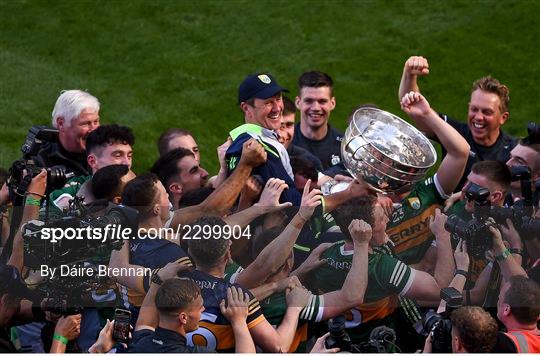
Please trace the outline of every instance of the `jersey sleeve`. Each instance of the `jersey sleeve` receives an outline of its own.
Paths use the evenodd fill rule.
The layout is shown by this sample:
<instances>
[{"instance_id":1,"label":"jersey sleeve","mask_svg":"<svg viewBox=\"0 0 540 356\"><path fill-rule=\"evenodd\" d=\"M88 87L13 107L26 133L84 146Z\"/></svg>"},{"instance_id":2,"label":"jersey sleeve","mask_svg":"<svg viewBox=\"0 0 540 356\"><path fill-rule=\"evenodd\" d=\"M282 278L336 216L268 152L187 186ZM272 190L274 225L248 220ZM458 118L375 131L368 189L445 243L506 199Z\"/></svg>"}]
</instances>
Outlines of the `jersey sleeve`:
<instances>
[{"instance_id":1,"label":"jersey sleeve","mask_svg":"<svg viewBox=\"0 0 540 356\"><path fill-rule=\"evenodd\" d=\"M310 321L315 322L321 322L324 310L324 297L321 295L311 295L307 304L302 310L299 317L302 320Z\"/></svg>"},{"instance_id":2,"label":"jersey sleeve","mask_svg":"<svg viewBox=\"0 0 540 356\"><path fill-rule=\"evenodd\" d=\"M380 263L377 264L377 269L376 273L383 288L388 291L398 294L403 295L407 292L411 285L414 278L414 271L404 263L399 260L387 255L381 255Z\"/></svg>"},{"instance_id":3,"label":"jersey sleeve","mask_svg":"<svg viewBox=\"0 0 540 356\"><path fill-rule=\"evenodd\" d=\"M246 321L248 328L250 329L262 322L266 319L262 312L259 302L256 297L254 297L252 293L248 290L244 288L240 288L249 295L248 315ZM235 285L238 287L240 285Z\"/></svg>"}]
</instances>

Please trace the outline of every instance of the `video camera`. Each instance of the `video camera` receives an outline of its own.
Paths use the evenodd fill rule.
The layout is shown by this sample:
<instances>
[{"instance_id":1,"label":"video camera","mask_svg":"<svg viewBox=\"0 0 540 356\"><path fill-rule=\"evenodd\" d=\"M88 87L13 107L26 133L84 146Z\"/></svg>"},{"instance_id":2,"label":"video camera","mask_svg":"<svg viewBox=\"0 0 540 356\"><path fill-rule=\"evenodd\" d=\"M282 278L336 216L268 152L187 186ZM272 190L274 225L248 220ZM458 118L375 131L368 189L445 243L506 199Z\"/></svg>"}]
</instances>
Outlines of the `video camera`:
<instances>
[{"instance_id":1,"label":"video camera","mask_svg":"<svg viewBox=\"0 0 540 356\"><path fill-rule=\"evenodd\" d=\"M9 188L11 201L15 201L16 196L24 196L31 179L40 173L43 168L36 163L34 159L44 144L50 142L57 142L58 138L58 130L45 126L34 126L31 127L21 148L22 158L14 162L9 171ZM66 173L66 167L62 166L55 166L47 168L47 190L49 191L60 188L64 185L66 181L74 176L74 173Z\"/></svg>"},{"instance_id":2,"label":"video camera","mask_svg":"<svg viewBox=\"0 0 540 356\"><path fill-rule=\"evenodd\" d=\"M39 269L43 264L52 267L86 261L96 256L122 247L124 239L109 235L98 239L95 235L101 231L119 234L117 226L122 229L130 229L131 233L136 233L138 226L138 211L132 208L120 205L110 204L107 208L100 211L99 216L91 213L88 208L82 204L82 198L76 197L71 203L66 215L58 219L53 220L47 223L35 220L28 223L23 227L24 255L24 265L31 269ZM55 231L64 232L73 231L73 233L56 240L52 238ZM107 228L112 225L115 229Z\"/></svg>"},{"instance_id":3,"label":"video camera","mask_svg":"<svg viewBox=\"0 0 540 356\"><path fill-rule=\"evenodd\" d=\"M416 326L417 332L425 337L431 334L433 353L452 353L451 342L452 337L451 336L452 324L450 318L451 313L456 309L462 306L462 294L453 287L442 288L440 295L442 300L446 301L446 312L439 314L431 308Z\"/></svg>"},{"instance_id":4,"label":"video camera","mask_svg":"<svg viewBox=\"0 0 540 356\"><path fill-rule=\"evenodd\" d=\"M24 265L30 269L35 270L43 277L49 277L36 289L48 302L47 309L63 315L77 314L86 306L94 305L95 296L108 291L113 283L107 274L99 273L101 267L106 267L112 250L120 250L126 238L131 238L138 228L138 211L132 208L119 205L109 204L104 208L100 205L99 210L94 211L95 206L84 206L81 198L74 198L64 216L46 223L37 220L31 221L22 227L24 246ZM80 234L66 234L61 238L55 240L46 236L47 231L68 231L69 229ZM98 230L105 231L110 231L112 235L105 235L98 239L94 236ZM127 231L132 233L127 236L123 232L121 235L117 232Z\"/></svg>"},{"instance_id":5,"label":"video camera","mask_svg":"<svg viewBox=\"0 0 540 356\"><path fill-rule=\"evenodd\" d=\"M341 352L362 353L386 353L391 352L390 347L395 346L396 336L395 331L385 326L380 326L373 329L370 334L369 341L357 344L353 344L348 334L345 330L345 317L341 315L328 320L328 326L330 334L325 341L325 346L327 349L334 348L339 348Z\"/></svg>"},{"instance_id":6,"label":"video camera","mask_svg":"<svg viewBox=\"0 0 540 356\"><path fill-rule=\"evenodd\" d=\"M516 202L510 207L497 207L491 206L488 198L490 194L489 190L473 183L469 184L464 192L467 200L474 202L475 207L473 218L467 222L464 221L456 215L450 215L445 224L445 229L451 233L455 237L463 238L467 243L467 249L473 256L482 257L485 251L491 249L492 245L492 238L489 229L490 226L498 227L497 225L487 219L491 217L497 224L506 224L506 219L510 219L524 240L532 239L536 236L540 236L540 219L536 219L532 217L533 211L533 207L538 205L538 201L540 192L540 181L536 183L536 191L533 196L532 188L531 175L528 166L515 166L510 168L511 177L512 181L521 181L521 191L523 199Z\"/></svg>"}]
</instances>

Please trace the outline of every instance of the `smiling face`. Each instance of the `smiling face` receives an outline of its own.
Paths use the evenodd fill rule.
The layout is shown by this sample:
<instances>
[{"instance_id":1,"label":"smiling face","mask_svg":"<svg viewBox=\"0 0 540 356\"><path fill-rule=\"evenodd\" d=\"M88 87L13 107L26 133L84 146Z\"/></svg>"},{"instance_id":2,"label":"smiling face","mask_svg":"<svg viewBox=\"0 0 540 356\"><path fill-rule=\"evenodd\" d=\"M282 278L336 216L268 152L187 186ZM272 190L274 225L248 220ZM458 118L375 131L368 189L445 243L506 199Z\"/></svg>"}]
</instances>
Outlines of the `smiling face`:
<instances>
[{"instance_id":1,"label":"smiling face","mask_svg":"<svg viewBox=\"0 0 540 356\"><path fill-rule=\"evenodd\" d=\"M471 95L468 112L468 125L474 140L477 143L484 146L492 146L496 141L500 132L500 128L505 122L509 116L509 112L501 112L501 104L499 96L496 94L477 89Z\"/></svg>"},{"instance_id":2,"label":"smiling face","mask_svg":"<svg viewBox=\"0 0 540 356\"><path fill-rule=\"evenodd\" d=\"M280 128L277 131L279 136L278 141L287 149L290 144L294 135L295 114L283 115Z\"/></svg>"},{"instance_id":3,"label":"smiling face","mask_svg":"<svg viewBox=\"0 0 540 356\"><path fill-rule=\"evenodd\" d=\"M111 143L113 144L108 144L104 147L95 147L93 152L89 153L87 157L87 161L89 165L94 173L98 170L104 167L115 164L120 164L127 165L130 169L132 165L132 155L133 153L132 148L130 145L122 143Z\"/></svg>"},{"instance_id":4,"label":"smiling face","mask_svg":"<svg viewBox=\"0 0 540 356\"><path fill-rule=\"evenodd\" d=\"M323 126L327 125L330 113L336 107L335 99L332 95L332 89L327 86L323 86L319 87L304 87L300 90L300 94L296 99L296 105L301 114L301 121L313 130L316 130Z\"/></svg>"},{"instance_id":5,"label":"smiling face","mask_svg":"<svg viewBox=\"0 0 540 356\"><path fill-rule=\"evenodd\" d=\"M180 171L179 178L179 182L182 186L183 193L199 188L204 186L208 177L208 172L202 168L200 166L196 159L192 156L185 156L179 161L178 166Z\"/></svg>"},{"instance_id":6,"label":"smiling face","mask_svg":"<svg viewBox=\"0 0 540 356\"><path fill-rule=\"evenodd\" d=\"M89 133L96 129L100 124L99 112L88 108L82 111L78 117L71 120L71 122L67 122L64 118L60 117L57 120L57 127L59 131L59 140L64 148L69 152L80 153L84 152L86 147L86 139Z\"/></svg>"},{"instance_id":7,"label":"smiling face","mask_svg":"<svg viewBox=\"0 0 540 356\"><path fill-rule=\"evenodd\" d=\"M258 125L271 130L278 130L281 126L283 107L283 103L281 93L279 93L267 99L263 99L255 98L252 105L246 102L241 102L241 108L244 113L246 122Z\"/></svg>"}]
</instances>

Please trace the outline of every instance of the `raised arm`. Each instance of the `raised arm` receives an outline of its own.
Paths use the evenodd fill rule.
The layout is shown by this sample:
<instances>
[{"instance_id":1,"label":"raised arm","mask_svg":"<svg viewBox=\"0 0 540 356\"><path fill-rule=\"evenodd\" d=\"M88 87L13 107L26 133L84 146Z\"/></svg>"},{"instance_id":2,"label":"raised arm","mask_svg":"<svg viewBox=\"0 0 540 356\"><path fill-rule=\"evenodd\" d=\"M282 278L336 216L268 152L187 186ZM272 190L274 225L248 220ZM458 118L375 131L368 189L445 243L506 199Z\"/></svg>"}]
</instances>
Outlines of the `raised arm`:
<instances>
[{"instance_id":1,"label":"raised arm","mask_svg":"<svg viewBox=\"0 0 540 356\"><path fill-rule=\"evenodd\" d=\"M275 272L285 263L292 251L295 242L304 225L312 215L316 207L321 204L321 192L315 189L309 192L310 179L308 181L303 192L301 206L298 212L291 221L285 228L281 234L262 250L253 263L240 273L236 282L248 288L252 288L257 286L264 282L271 274Z\"/></svg>"},{"instance_id":2,"label":"raised arm","mask_svg":"<svg viewBox=\"0 0 540 356\"><path fill-rule=\"evenodd\" d=\"M458 244L454 253L455 265L457 271L462 271L468 273L470 260L466 248L466 244L464 240L460 240ZM454 277L448 287L452 287L462 293L467 280L467 277L460 273L461 274L456 273ZM446 310L446 302L442 299L436 312L441 313Z\"/></svg>"},{"instance_id":3,"label":"raised arm","mask_svg":"<svg viewBox=\"0 0 540 356\"><path fill-rule=\"evenodd\" d=\"M467 142L451 125L440 119L438 115L430 106L427 100L419 92L409 92L402 97L401 104L402 109L412 118L416 121L421 121L432 130L437 137L442 146L446 149L447 154L441 163L437 171L437 182L447 196L453 193L463 174L467 161L470 148Z\"/></svg>"},{"instance_id":4,"label":"raised arm","mask_svg":"<svg viewBox=\"0 0 540 356\"><path fill-rule=\"evenodd\" d=\"M46 190L47 176L47 172L43 169L39 174L32 178L30 185L29 183L28 191L26 195L26 200L21 221L21 227L24 227L24 224L34 219L38 219L41 199L43 198ZM24 264L24 255L23 228L19 228L16 233L13 241L13 245L10 257L7 264L14 266L21 272Z\"/></svg>"},{"instance_id":5,"label":"raised arm","mask_svg":"<svg viewBox=\"0 0 540 356\"><path fill-rule=\"evenodd\" d=\"M298 320L300 313L307 303L311 295L304 287L296 287L286 293L287 303L287 310L283 319L279 326L275 330L266 319L249 330L256 344L262 348L264 352L287 352L292 344L298 324Z\"/></svg>"},{"instance_id":6,"label":"raised arm","mask_svg":"<svg viewBox=\"0 0 540 356\"><path fill-rule=\"evenodd\" d=\"M412 91L417 92L421 92L417 82L418 76L427 76L429 73L429 65L426 58L419 56L410 56L404 64L403 72L398 92L398 101L400 102L404 95ZM430 128L421 121L417 120L413 117L411 117L415 123L416 127L430 137L432 137L433 133Z\"/></svg>"},{"instance_id":7,"label":"raised arm","mask_svg":"<svg viewBox=\"0 0 540 356\"><path fill-rule=\"evenodd\" d=\"M227 303L224 301L221 302L220 307L221 312L229 321L233 330L235 342L235 353L255 353L256 351L254 343L249 331L246 321L248 315L249 295L246 294L239 288L233 286L228 288L227 293Z\"/></svg>"},{"instance_id":8,"label":"raised arm","mask_svg":"<svg viewBox=\"0 0 540 356\"><path fill-rule=\"evenodd\" d=\"M455 267L454 259L452 254L451 239L450 233L444 228L445 223L448 217L436 208L434 216L430 216L430 228L435 236L437 245L436 259L434 277L439 286L447 286L452 280Z\"/></svg>"},{"instance_id":9,"label":"raised arm","mask_svg":"<svg viewBox=\"0 0 540 356\"><path fill-rule=\"evenodd\" d=\"M342 287L340 290L324 294L324 309L322 319L325 320L336 316L353 307L357 306L362 303L368 282L368 246L372 236L371 226L364 221L355 219L349 226L349 231L354 243L354 251L351 269L349 271Z\"/></svg>"}]
</instances>

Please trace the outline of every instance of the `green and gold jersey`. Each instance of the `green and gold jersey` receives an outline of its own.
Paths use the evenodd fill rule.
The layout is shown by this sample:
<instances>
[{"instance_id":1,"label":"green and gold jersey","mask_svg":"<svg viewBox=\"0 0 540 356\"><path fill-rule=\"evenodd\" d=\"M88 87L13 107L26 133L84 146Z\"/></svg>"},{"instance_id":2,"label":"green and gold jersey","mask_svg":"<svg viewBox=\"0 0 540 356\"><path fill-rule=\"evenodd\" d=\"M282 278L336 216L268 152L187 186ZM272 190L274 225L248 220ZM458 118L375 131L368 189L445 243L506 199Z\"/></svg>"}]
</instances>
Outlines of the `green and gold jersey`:
<instances>
[{"instance_id":1,"label":"green and gold jersey","mask_svg":"<svg viewBox=\"0 0 540 356\"><path fill-rule=\"evenodd\" d=\"M324 296L312 295L309 300L307 305L301 311L299 318L298 326L291 346L287 352L299 352L303 353L307 352L306 347L306 343L308 335L308 322L317 322L321 321L324 309ZM259 302L263 313L263 314L272 326L277 327L280 325L287 310L286 296L285 292L279 292L272 295Z\"/></svg>"},{"instance_id":2,"label":"green and gold jersey","mask_svg":"<svg viewBox=\"0 0 540 356\"><path fill-rule=\"evenodd\" d=\"M405 198L401 200L401 207L395 209L391 217L386 231L395 246L394 250L400 260L410 265L420 262L434 239L434 237L429 227L429 219L434 213L435 209L441 208L444 203L446 196L439 186L436 175L416 184L411 192Z\"/></svg>"},{"instance_id":3,"label":"green and gold jersey","mask_svg":"<svg viewBox=\"0 0 540 356\"><path fill-rule=\"evenodd\" d=\"M364 303L350 310L346 315L347 319L346 326L353 342L366 341L372 329L383 324L392 327L393 318L391 317L396 307L398 295L403 295L408 291L414 278L414 270L395 258L386 254L376 253L370 253L368 263L368 283L364 298ZM331 247L323 253L322 257L326 259L327 264L316 270L313 277L310 281L310 286L315 293L322 294L341 289L352 264L353 250L345 250L345 242L340 242Z\"/></svg>"}]
</instances>

